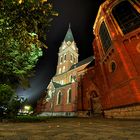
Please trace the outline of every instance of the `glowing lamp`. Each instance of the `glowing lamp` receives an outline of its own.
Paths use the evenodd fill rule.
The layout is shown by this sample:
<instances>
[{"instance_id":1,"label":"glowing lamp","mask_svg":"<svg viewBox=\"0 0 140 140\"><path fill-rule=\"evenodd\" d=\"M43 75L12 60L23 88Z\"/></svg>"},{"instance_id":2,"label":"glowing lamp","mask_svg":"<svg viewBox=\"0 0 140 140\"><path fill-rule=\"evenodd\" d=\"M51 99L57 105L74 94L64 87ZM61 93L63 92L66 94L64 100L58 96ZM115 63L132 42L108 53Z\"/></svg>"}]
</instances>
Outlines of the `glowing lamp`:
<instances>
[{"instance_id":1,"label":"glowing lamp","mask_svg":"<svg viewBox=\"0 0 140 140\"><path fill-rule=\"evenodd\" d=\"M25 111L26 110L30 110L30 106L24 106Z\"/></svg>"}]
</instances>

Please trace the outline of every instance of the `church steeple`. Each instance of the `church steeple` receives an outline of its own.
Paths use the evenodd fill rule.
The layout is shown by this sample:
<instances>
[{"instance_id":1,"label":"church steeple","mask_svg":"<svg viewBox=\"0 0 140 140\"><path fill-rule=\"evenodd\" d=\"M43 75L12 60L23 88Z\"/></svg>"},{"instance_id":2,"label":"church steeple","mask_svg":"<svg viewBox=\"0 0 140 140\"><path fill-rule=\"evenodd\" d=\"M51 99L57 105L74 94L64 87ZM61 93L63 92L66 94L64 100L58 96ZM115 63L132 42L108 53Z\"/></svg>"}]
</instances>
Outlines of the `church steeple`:
<instances>
[{"instance_id":1,"label":"church steeple","mask_svg":"<svg viewBox=\"0 0 140 140\"><path fill-rule=\"evenodd\" d=\"M71 25L69 23L69 28L65 36L64 41L69 42L67 41L73 42L74 40L74 39L71 29Z\"/></svg>"},{"instance_id":2,"label":"church steeple","mask_svg":"<svg viewBox=\"0 0 140 140\"><path fill-rule=\"evenodd\" d=\"M63 40L62 44L59 49L58 58L57 70L56 74L59 75L57 74L61 74L69 70L73 64L79 63L78 62L78 49L74 40L73 34L72 33L71 26L69 23L69 27L64 39L64 42Z\"/></svg>"}]
</instances>

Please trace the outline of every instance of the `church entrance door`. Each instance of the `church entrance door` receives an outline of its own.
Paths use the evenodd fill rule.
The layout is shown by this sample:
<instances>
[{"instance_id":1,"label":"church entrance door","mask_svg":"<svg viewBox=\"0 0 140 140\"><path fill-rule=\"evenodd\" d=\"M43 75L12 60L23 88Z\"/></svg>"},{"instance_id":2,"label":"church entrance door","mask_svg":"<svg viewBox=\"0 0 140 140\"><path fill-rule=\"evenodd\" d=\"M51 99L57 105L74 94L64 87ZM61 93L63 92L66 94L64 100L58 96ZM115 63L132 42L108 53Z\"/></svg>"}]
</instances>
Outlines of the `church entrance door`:
<instances>
[{"instance_id":1,"label":"church entrance door","mask_svg":"<svg viewBox=\"0 0 140 140\"><path fill-rule=\"evenodd\" d=\"M94 116L101 116L102 112L101 108L102 109L100 101L100 99L96 91L92 91L90 95L90 102L91 114Z\"/></svg>"}]
</instances>

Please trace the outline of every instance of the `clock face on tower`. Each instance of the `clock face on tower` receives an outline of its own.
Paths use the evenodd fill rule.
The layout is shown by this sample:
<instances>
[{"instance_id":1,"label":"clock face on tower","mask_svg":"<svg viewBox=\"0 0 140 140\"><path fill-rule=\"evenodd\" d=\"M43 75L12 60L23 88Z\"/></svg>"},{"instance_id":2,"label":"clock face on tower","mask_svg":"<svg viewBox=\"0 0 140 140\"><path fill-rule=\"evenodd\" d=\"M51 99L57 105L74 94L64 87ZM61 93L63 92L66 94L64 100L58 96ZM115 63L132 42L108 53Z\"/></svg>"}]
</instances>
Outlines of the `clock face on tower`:
<instances>
[{"instance_id":1,"label":"clock face on tower","mask_svg":"<svg viewBox=\"0 0 140 140\"><path fill-rule=\"evenodd\" d=\"M68 40L67 45L71 45L71 42L69 41Z\"/></svg>"}]
</instances>

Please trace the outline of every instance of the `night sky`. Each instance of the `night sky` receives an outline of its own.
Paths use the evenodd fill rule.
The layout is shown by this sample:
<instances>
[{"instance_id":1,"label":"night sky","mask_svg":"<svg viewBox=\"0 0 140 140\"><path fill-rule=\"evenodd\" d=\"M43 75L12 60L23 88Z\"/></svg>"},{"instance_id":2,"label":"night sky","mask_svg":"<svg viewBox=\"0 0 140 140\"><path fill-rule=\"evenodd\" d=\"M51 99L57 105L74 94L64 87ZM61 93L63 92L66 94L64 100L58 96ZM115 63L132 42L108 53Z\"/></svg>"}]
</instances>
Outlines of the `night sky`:
<instances>
[{"instance_id":1,"label":"night sky","mask_svg":"<svg viewBox=\"0 0 140 140\"><path fill-rule=\"evenodd\" d=\"M35 69L36 69L35 76L30 79L30 88L23 90L22 88L18 89L18 95L29 99L30 103L36 103L36 102L41 96L50 81L51 77L55 75L58 55L58 50L64 38L68 28L69 24L70 23L71 23L71 27L75 41L79 50L79 61L84 59L92 55L93 55L92 40L93 42L93 26L100 4L105 0L50 0L50 1L53 5L55 10L59 13L59 16L54 18L52 25L46 33L47 35L47 39L45 43L48 47L47 51L44 48L44 53L42 57L40 59Z\"/></svg>"}]
</instances>

